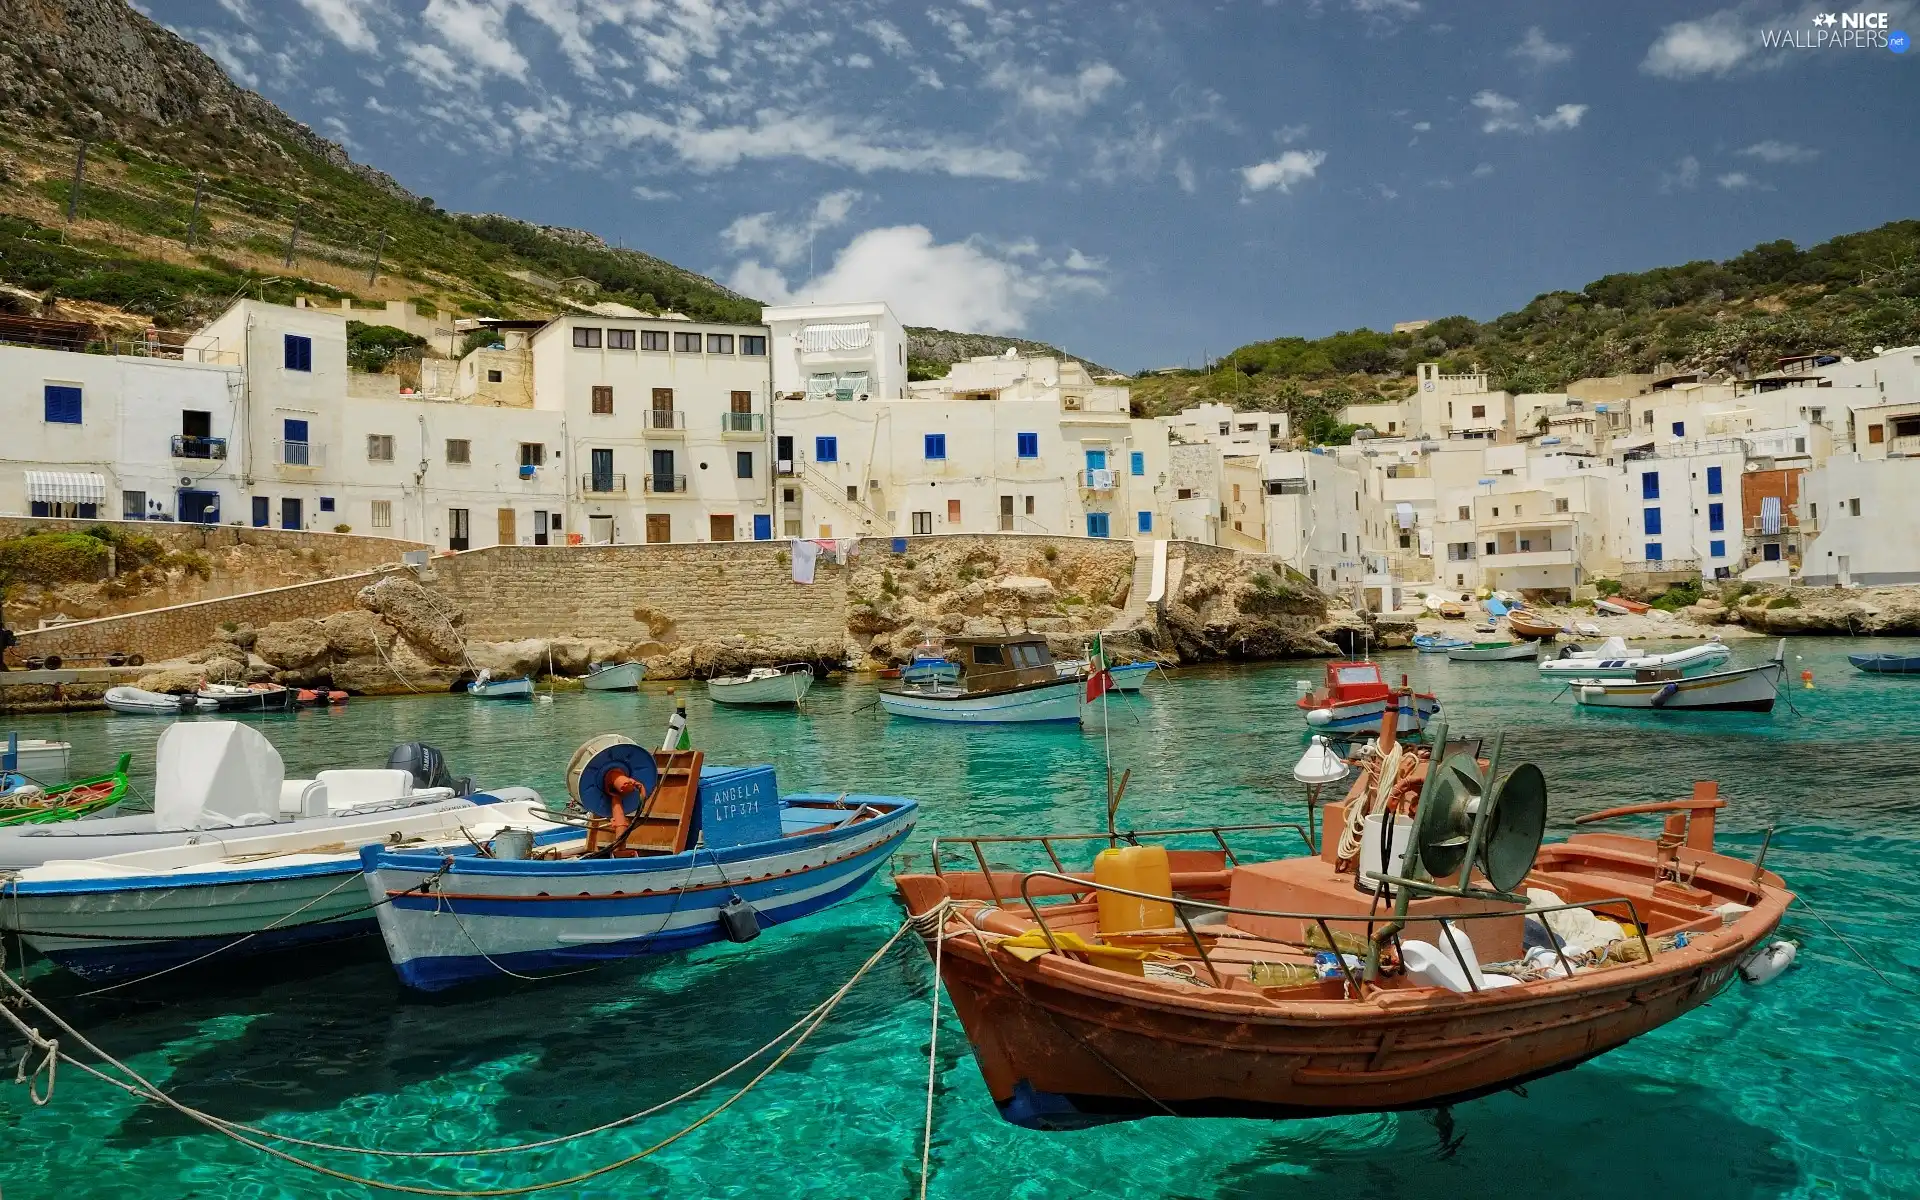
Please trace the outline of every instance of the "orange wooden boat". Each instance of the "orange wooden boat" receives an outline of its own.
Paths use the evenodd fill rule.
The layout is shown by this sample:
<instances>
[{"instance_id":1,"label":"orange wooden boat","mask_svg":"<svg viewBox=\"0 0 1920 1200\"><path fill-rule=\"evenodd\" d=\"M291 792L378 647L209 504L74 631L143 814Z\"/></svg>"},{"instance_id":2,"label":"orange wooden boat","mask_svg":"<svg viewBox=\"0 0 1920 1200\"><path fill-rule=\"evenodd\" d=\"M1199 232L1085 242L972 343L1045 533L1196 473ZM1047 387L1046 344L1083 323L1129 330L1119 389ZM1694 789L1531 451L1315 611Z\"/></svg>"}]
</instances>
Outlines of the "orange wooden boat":
<instances>
[{"instance_id":1,"label":"orange wooden boat","mask_svg":"<svg viewBox=\"0 0 1920 1200\"><path fill-rule=\"evenodd\" d=\"M1555 640L1563 630L1561 626L1522 608L1516 608L1509 611L1506 617L1510 631L1519 638L1548 641Z\"/></svg>"},{"instance_id":2,"label":"orange wooden boat","mask_svg":"<svg viewBox=\"0 0 1920 1200\"><path fill-rule=\"evenodd\" d=\"M1059 853L1107 841L1112 834L937 839L932 873L896 875L896 886L930 948L993 1098L1008 1121L1056 1130L1156 1115L1293 1118L1434 1107L1479 1096L1575 1066L1690 1012L1768 956L1783 970L1792 949L1769 940L1792 897L1776 874L1713 849L1717 788L1698 783L1690 799L1613 808L1579 819L1584 824L1649 812L1666 816L1657 837L1587 832L1541 848L1546 792L1529 764L1487 789L1500 752L1445 755L1437 772L1419 749L1395 750L1389 729L1342 803L1327 804L1327 845L1312 853L1273 861L1242 861L1227 841L1298 827L1252 826L1119 835L1120 853L1157 857L1164 842L1197 834L1211 849L1166 849L1160 882L1128 889L1100 879L1105 850L1091 872L1066 870ZM1357 866L1340 836L1353 805L1399 814L1420 805L1403 876ZM1017 842L1046 851L1052 869L1023 871L998 864ZM945 870L957 846L969 849L970 870ZM1428 856L1456 864L1450 879L1426 871ZM1569 930L1614 928L1586 947ZM1475 864L1463 886L1458 864Z\"/></svg>"}]
</instances>

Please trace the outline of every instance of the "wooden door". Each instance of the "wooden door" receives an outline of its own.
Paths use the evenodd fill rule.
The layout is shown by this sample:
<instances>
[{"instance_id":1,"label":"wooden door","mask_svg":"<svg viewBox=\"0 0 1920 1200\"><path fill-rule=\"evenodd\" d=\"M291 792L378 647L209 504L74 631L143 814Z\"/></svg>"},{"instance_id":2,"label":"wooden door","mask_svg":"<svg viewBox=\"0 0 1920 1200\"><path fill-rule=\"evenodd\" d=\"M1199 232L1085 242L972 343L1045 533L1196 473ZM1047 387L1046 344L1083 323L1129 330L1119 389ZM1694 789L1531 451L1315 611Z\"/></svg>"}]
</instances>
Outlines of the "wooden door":
<instances>
[{"instance_id":1,"label":"wooden door","mask_svg":"<svg viewBox=\"0 0 1920 1200\"><path fill-rule=\"evenodd\" d=\"M500 508L497 514L497 544L503 546L517 545L517 526L515 510L510 508Z\"/></svg>"},{"instance_id":2,"label":"wooden door","mask_svg":"<svg viewBox=\"0 0 1920 1200\"><path fill-rule=\"evenodd\" d=\"M714 542L725 542L735 540L735 519L733 515L727 514L710 514L710 540Z\"/></svg>"},{"instance_id":3,"label":"wooden door","mask_svg":"<svg viewBox=\"0 0 1920 1200\"><path fill-rule=\"evenodd\" d=\"M649 514L646 518L646 542L651 543L667 543L672 541L670 514Z\"/></svg>"}]
</instances>

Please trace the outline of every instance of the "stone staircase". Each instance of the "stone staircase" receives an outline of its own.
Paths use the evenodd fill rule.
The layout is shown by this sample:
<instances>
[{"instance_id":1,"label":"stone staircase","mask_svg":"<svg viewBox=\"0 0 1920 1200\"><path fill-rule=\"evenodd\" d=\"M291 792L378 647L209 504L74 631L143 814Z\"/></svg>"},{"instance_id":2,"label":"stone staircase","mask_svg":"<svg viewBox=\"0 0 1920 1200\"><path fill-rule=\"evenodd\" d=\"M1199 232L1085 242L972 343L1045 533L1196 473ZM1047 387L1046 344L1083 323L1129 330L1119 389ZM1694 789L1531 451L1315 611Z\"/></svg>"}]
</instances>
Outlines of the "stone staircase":
<instances>
[{"instance_id":1,"label":"stone staircase","mask_svg":"<svg viewBox=\"0 0 1920 1200\"><path fill-rule=\"evenodd\" d=\"M1150 599L1155 567L1156 547L1164 547L1166 542L1137 542L1133 571L1126 602L1120 614L1109 628L1109 632L1123 632L1132 630L1150 622L1156 603Z\"/></svg>"}]
</instances>

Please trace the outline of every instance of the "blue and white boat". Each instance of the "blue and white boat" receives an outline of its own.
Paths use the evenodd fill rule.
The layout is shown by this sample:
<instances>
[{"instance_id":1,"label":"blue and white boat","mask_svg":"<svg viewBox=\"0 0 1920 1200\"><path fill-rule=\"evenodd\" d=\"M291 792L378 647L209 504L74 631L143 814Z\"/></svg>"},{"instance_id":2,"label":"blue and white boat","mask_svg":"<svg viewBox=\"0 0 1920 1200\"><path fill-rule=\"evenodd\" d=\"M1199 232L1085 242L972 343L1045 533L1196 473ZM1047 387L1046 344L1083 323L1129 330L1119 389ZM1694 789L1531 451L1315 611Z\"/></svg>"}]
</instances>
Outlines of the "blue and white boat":
<instances>
[{"instance_id":1,"label":"blue and white boat","mask_svg":"<svg viewBox=\"0 0 1920 1200\"><path fill-rule=\"evenodd\" d=\"M1411 641L1417 651L1424 653L1443 653L1450 650L1469 648L1474 644L1470 641L1443 634L1417 634Z\"/></svg>"},{"instance_id":2,"label":"blue and white boat","mask_svg":"<svg viewBox=\"0 0 1920 1200\"><path fill-rule=\"evenodd\" d=\"M533 680L527 676L508 678L494 678L488 670L482 670L468 686L467 693L470 697L478 699L503 699L510 700L531 699L534 691Z\"/></svg>"},{"instance_id":3,"label":"blue and white boat","mask_svg":"<svg viewBox=\"0 0 1920 1200\"><path fill-rule=\"evenodd\" d=\"M1920 676L1920 654L1903 654L1887 652L1849 654L1849 662L1861 671L1876 674L1904 674Z\"/></svg>"},{"instance_id":4,"label":"blue and white boat","mask_svg":"<svg viewBox=\"0 0 1920 1200\"><path fill-rule=\"evenodd\" d=\"M957 723L989 724L1081 721L1087 682L1085 668L1063 670L1053 659L1045 637L1033 634L955 639L961 674L955 683L912 684L903 679L899 688L881 689L878 699L883 710L893 716Z\"/></svg>"},{"instance_id":5,"label":"blue and white boat","mask_svg":"<svg viewBox=\"0 0 1920 1200\"><path fill-rule=\"evenodd\" d=\"M1684 678L1714 671L1730 659L1731 651L1717 639L1663 654L1653 654L1632 651L1619 637L1612 637L1595 651L1585 651L1575 646L1564 647L1557 657L1539 659L1538 670L1543 678L1561 680L1623 679L1635 680L1652 673L1676 672Z\"/></svg>"},{"instance_id":6,"label":"blue and white boat","mask_svg":"<svg viewBox=\"0 0 1920 1200\"><path fill-rule=\"evenodd\" d=\"M623 738L605 735L580 748L568 771L581 825L521 856L438 853L369 845L360 854L368 892L395 971L406 986L428 992L482 980L570 971L606 961L677 952L717 942L751 940L762 929L812 914L855 893L905 840L916 821L916 802L905 798L823 793L780 796L772 766L704 769L699 751L650 752Z\"/></svg>"},{"instance_id":7,"label":"blue and white boat","mask_svg":"<svg viewBox=\"0 0 1920 1200\"><path fill-rule=\"evenodd\" d=\"M468 851L509 828L553 830L532 814L543 806L537 793L523 787L463 798L454 787L419 787L410 771L399 769L322 771L311 781L285 781L280 756L259 732L231 722L171 726L158 749L152 833L108 836L109 843L163 842L160 846L82 859L53 859L17 870L0 883L0 929L12 930L52 961L93 981L140 977L207 959L222 964L265 951L368 934L375 928L360 880L359 846L369 843ZM287 821L280 810L285 785L298 782L309 817Z\"/></svg>"}]
</instances>

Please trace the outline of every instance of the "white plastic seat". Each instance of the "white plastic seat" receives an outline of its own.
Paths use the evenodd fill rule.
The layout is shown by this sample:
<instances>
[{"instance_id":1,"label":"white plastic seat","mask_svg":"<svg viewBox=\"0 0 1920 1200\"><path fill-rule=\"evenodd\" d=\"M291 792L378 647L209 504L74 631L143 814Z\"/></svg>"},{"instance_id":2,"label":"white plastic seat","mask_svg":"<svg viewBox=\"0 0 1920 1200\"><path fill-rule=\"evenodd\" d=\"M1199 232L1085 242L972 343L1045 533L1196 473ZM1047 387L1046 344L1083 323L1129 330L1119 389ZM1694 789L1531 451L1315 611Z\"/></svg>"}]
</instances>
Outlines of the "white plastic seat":
<instances>
[{"instance_id":1,"label":"white plastic seat","mask_svg":"<svg viewBox=\"0 0 1920 1200\"><path fill-rule=\"evenodd\" d=\"M327 805L336 810L406 798L413 793L413 776L406 770L381 768L377 769L343 769L320 771L315 781L324 786Z\"/></svg>"}]
</instances>

